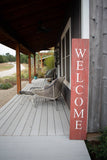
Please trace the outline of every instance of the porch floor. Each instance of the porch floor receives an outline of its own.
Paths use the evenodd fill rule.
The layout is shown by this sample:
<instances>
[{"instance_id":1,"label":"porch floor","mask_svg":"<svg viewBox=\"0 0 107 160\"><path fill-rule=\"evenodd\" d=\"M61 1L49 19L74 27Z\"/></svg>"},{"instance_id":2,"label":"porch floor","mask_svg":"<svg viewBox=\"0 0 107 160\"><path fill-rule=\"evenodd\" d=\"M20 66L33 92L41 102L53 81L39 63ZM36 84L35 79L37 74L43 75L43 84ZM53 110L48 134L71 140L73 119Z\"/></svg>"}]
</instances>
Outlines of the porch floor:
<instances>
[{"instance_id":1,"label":"porch floor","mask_svg":"<svg viewBox=\"0 0 107 160\"><path fill-rule=\"evenodd\" d=\"M90 158L86 147L84 141L78 140L69 140L68 137L64 136L28 136L30 137L23 136L25 137L20 136L14 137L10 136L1 136L0 139L0 160L91 160Z\"/></svg>"},{"instance_id":2,"label":"porch floor","mask_svg":"<svg viewBox=\"0 0 107 160\"><path fill-rule=\"evenodd\" d=\"M69 123L70 113L69 109L65 103L63 98L58 99L57 104L52 101L47 101L43 99L39 99L35 97L35 105L36 106L32 105L32 101L31 97L27 96L20 95L16 95L5 105L0 109L0 159L3 160L39 160L90 160L90 158L86 147L84 141L80 140L69 140ZM45 85L47 82L42 79L32 80L32 84L28 84L23 90L29 90L30 88L35 86L40 87Z\"/></svg>"},{"instance_id":3,"label":"porch floor","mask_svg":"<svg viewBox=\"0 0 107 160\"><path fill-rule=\"evenodd\" d=\"M59 98L59 99L56 104L54 101L45 100L44 98L33 97L35 98L31 99L33 98L31 96L23 95L16 95L16 96L12 98L9 102L0 109L0 135L3 136L52 136L56 136L61 135L59 136L69 135L69 122L70 112L68 107L65 103L63 98ZM32 87L36 87L35 86L39 87L44 86L47 82L43 79L36 79L38 80L33 80L32 83L27 85L23 90L28 90ZM34 99L35 103L32 103L33 99Z\"/></svg>"}]
</instances>

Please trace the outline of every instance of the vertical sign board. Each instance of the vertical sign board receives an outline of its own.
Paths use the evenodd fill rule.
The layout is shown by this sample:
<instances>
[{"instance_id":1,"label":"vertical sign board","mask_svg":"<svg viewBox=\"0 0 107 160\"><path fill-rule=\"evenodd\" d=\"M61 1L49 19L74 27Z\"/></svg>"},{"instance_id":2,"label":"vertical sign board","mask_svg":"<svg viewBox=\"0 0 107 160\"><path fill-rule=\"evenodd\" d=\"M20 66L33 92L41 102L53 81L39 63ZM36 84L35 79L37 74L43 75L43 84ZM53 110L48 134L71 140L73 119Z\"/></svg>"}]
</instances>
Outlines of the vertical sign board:
<instances>
[{"instance_id":1,"label":"vertical sign board","mask_svg":"<svg viewBox=\"0 0 107 160\"><path fill-rule=\"evenodd\" d=\"M73 39L72 42L72 50L71 69L71 97L70 116L70 139L78 139L82 140L86 139L87 125L87 119L88 101L88 90L89 72L89 39Z\"/></svg>"}]
</instances>

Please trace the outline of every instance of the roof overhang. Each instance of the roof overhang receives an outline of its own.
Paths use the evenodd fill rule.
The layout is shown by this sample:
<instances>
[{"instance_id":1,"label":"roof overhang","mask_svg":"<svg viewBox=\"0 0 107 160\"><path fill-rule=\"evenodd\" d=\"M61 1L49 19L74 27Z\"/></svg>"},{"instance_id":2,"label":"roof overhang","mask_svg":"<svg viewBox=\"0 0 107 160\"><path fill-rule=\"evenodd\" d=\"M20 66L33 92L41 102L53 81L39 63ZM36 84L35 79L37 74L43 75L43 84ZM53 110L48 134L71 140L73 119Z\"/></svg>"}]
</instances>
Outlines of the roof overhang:
<instances>
[{"instance_id":1,"label":"roof overhang","mask_svg":"<svg viewBox=\"0 0 107 160\"><path fill-rule=\"evenodd\" d=\"M71 0L56 0L52 1L48 0L32 0L28 1L24 0L1 0L0 3L0 43L12 48L15 49L18 42L20 45L20 51L25 54L34 53L41 50L47 49L53 46L55 46L60 36L62 27L64 23L66 17L67 9Z\"/></svg>"}]
</instances>

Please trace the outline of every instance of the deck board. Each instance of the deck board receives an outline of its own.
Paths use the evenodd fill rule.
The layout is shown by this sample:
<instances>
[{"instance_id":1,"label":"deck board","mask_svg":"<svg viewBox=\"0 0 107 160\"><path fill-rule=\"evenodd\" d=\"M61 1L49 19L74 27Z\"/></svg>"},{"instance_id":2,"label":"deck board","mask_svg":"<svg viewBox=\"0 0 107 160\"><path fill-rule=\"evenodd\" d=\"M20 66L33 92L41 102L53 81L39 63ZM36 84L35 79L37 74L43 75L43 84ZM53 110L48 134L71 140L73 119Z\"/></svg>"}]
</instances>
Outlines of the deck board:
<instances>
[{"instance_id":1,"label":"deck board","mask_svg":"<svg viewBox=\"0 0 107 160\"><path fill-rule=\"evenodd\" d=\"M26 122L26 124L21 135L24 136L29 136L30 134L33 123L34 118L36 111L36 109L35 108L31 106L31 110L29 114L28 118Z\"/></svg>"},{"instance_id":2,"label":"deck board","mask_svg":"<svg viewBox=\"0 0 107 160\"><path fill-rule=\"evenodd\" d=\"M45 98L43 98L39 97L35 95L36 96L20 95L16 95L5 105L0 109L0 135L9 136L55 136L62 135L60 136L69 135L69 119L70 113L68 108L64 102L64 101L63 97L58 99L56 104L55 101L46 100ZM44 87L44 85L48 83L46 80L42 79L36 79L38 80L33 80L31 84L27 84L25 88L22 90L27 90L29 91L31 87Z\"/></svg>"},{"instance_id":3,"label":"deck board","mask_svg":"<svg viewBox=\"0 0 107 160\"><path fill-rule=\"evenodd\" d=\"M0 135L4 135L7 130L8 128L9 130L9 128L14 120L15 120L16 117L20 111L22 107L22 106L18 104L14 106L17 107L15 109L13 108L15 110L9 110L13 112L8 112L9 114L7 117L5 123L4 121L4 126L3 124L0 130Z\"/></svg>"},{"instance_id":4,"label":"deck board","mask_svg":"<svg viewBox=\"0 0 107 160\"><path fill-rule=\"evenodd\" d=\"M0 119L2 119L13 107L17 102L21 98L19 96L15 97L15 99L13 98L13 101L11 101L11 103L9 103L6 105L5 108L3 107L3 110L1 110L1 112L0 112ZM1 109L2 109L2 108Z\"/></svg>"},{"instance_id":5,"label":"deck board","mask_svg":"<svg viewBox=\"0 0 107 160\"><path fill-rule=\"evenodd\" d=\"M20 136L23 131L25 125L29 114L31 109L29 106L30 102L27 103L27 108L25 112L26 113L24 113L22 118L17 126L16 130L15 130L13 135L16 136Z\"/></svg>"},{"instance_id":6,"label":"deck board","mask_svg":"<svg viewBox=\"0 0 107 160\"><path fill-rule=\"evenodd\" d=\"M61 102L56 105L58 105L60 117L63 129L64 135L69 135L69 124L64 110L62 103Z\"/></svg>"},{"instance_id":7,"label":"deck board","mask_svg":"<svg viewBox=\"0 0 107 160\"><path fill-rule=\"evenodd\" d=\"M55 124L53 111L53 107L52 102L48 102L48 135L51 136L55 135Z\"/></svg>"},{"instance_id":8,"label":"deck board","mask_svg":"<svg viewBox=\"0 0 107 160\"><path fill-rule=\"evenodd\" d=\"M15 118L14 121L12 121L11 125L10 125L8 130L6 131L4 135L10 135L8 136L13 135L14 132L16 128L20 121L20 120L22 117L27 107L27 103L27 102L23 104L25 105L22 105L21 109Z\"/></svg>"},{"instance_id":9,"label":"deck board","mask_svg":"<svg viewBox=\"0 0 107 160\"><path fill-rule=\"evenodd\" d=\"M40 126L39 135L42 136L46 136L48 135L47 131L48 133L47 126L47 122L48 124L47 119L48 121L47 116L47 104L48 103L44 102L42 104L42 110L41 117Z\"/></svg>"},{"instance_id":10,"label":"deck board","mask_svg":"<svg viewBox=\"0 0 107 160\"><path fill-rule=\"evenodd\" d=\"M1 109L0 107L0 115L2 111L3 112L6 108L8 108L9 105L10 107L11 103L15 102L14 101L18 96L19 95L15 95L14 97L3 106L2 107Z\"/></svg>"},{"instance_id":11,"label":"deck board","mask_svg":"<svg viewBox=\"0 0 107 160\"><path fill-rule=\"evenodd\" d=\"M55 110L57 109L56 108L55 103L53 103L54 108L53 106L54 114L55 128L56 135L62 135L60 136L64 135L64 134L61 121L59 111ZM57 107L58 109L59 110L58 105Z\"/></svg>"},{"instance_id":12,"label":"deck board","mask_svg":"<svg viewBox=\"0 0 107 160\"><path fill-rule=\"evenodd\" d=\"M15 111L18 107L17 108L18 104L19 103L16 103L16 101L15 101L12 106L10 110L10 107L9 109L6 113L2 112L2 114L3 114L1 119L0 120L0 133L1 131L2 124L3 126L5 123L9 118L12 114L14 111L15 113ZM18 102L19 102L20 98L20 95L17 100L17 101Z\"/></svg>"},{"instance_id":13,"label":"deck board","mask_svg":"<svg viewBox=\"0 0 107 160\"><path fill-rule=\"evenodd\" d=\"M41 117L42 107L42 103L39 103L37 109L35 116L34 121L30 135L33 136L38 136L39 134L40 123Z\"/></svg>"}]
</instances>

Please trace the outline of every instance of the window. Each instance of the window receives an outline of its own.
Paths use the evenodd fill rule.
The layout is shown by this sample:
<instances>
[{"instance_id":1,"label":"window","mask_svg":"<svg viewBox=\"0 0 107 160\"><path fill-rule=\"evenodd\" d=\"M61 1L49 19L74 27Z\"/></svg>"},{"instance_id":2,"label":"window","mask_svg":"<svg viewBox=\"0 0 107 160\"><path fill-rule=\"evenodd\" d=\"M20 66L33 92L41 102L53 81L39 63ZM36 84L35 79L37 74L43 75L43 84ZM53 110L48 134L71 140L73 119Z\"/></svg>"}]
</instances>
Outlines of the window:
<instances>
[{"instance_id":1,"label":"window","mask_svg":"<svg viewBox=\"0 0 107 160\"><path fill-rule=\"evenodd\" d=\"M66 79L69 83L70 81L70 50L69 37L69 28L66 34Z\"/></svg>"},{"instance_id":2,"label":"window","mask_svg":"<svg viewBox=\"0 0 107 160\"><path fill-rule=\"evenodd\" d=\"M61 37L61 70L62 76L65 76L66 83L69 88L71 84L70 83L70 79L71 79L70 77L71 73L70 75L71 69L71 64L70 66L71 62L71 21L70 18L67 24Z\"/></svg>"},{"instance_id":3,"label":"window","mask_svg":"<svg viewBox=\"0 0 107 160\"><path fill-rule=\"evenodd\" d=\"M63 76L65 76L65 47L64 38L62 41L62 53L63 65Z\"/></svg>"}]
</instances>

